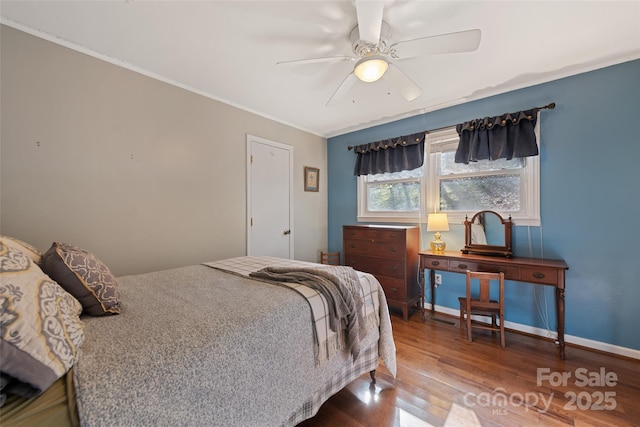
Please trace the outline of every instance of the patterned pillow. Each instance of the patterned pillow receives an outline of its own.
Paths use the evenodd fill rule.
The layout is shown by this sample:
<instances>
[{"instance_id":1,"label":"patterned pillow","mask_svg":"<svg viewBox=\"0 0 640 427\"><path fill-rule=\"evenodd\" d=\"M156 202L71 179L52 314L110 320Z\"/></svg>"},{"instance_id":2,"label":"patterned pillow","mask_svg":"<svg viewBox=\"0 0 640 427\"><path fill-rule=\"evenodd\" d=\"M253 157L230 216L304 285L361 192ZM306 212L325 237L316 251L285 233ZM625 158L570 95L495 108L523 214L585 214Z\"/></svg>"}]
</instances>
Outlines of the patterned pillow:
<instances>
[{"instance_id":1,"label":"patterned pillow","mask_svg":"<svg viewBox=\"0 0 640 427\"><path fill-rule=\"evenodd\" d=\"M120 304L119 293L116 279L105 264L92 254L75 246L62 243L54 242L49 250L42 257L42 270L80 302L86 314L97 316L120 313Z\"/></svg>"},{"instance_id":2,"label":"patterned pillow","mask_svg":"<svg viewBox=\"0 0 640 427\"><path fill-rule=\"evenodd\" d=\"M9 247L0 241L0 353L2 357L0 368L0 376L10 381L2 391L29 397L35 396L45 390L66 372L75 363L78 350L84 339L83 325L79 317L82 308L79 302L43 273L39 267L24 253Z\"/></svg>"},{"instance_id":3,"label":"patterned pillow","mask_svg":"<svg viewBox=\"0 0 640 427\"><path fill-rule=\"evenodd\" d=\"M4 245L8 247L22 252L30 258L34 263L38 264L41 262L42 254L39 250L31 245L20 240L12 237L6 236L0 236L0 242Z\"/></svg>"}]
</instances>

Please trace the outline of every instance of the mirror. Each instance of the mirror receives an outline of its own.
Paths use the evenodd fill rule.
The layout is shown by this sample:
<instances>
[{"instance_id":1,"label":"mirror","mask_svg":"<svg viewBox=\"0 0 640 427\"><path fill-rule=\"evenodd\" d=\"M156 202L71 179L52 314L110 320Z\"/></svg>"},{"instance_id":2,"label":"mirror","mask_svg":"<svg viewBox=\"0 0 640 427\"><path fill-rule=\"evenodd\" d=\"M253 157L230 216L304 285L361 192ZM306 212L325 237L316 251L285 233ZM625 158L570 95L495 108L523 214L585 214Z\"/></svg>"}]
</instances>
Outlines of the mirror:
<instances>
[{"instance_id":1,"label":"mirror","mask_svg":"<svg viewBox=\"0 0 640 427\"><path fill-rule=\"evenodd\" d=\"M494 256L503 256L509 258L513 257L512 248L512 224L511 217L505 220L496 212L486 210L476 213L470 220L467 216L464 221L465 229L465 247L461 251L465 254L473 253L478 254Z\"/></svg>"}]
</instances>

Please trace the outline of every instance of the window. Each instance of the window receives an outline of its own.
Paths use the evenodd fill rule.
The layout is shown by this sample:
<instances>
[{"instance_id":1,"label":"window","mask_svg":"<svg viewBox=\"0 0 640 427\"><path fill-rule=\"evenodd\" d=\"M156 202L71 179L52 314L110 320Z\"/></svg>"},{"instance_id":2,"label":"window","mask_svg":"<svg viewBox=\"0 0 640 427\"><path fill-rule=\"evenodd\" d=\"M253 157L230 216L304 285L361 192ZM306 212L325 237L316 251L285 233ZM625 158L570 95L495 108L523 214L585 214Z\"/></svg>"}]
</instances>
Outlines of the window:
<instances>
[{"instance_id":1,"label":"window","mask_svg":"<svg viewBox=\"0 0 640 427\"><path fill-rule=\"evenodd\" d=\"M459 139L454 127L428 133L425 145L426 155L423 167L411 171L363 176L358 177L358 221L398 222L418 222L426 217L426 212L446 212L451 223L462 223L465 218L481 210L493 210L505 217L511 216L516 225L540 225L539 194L539 156L508 160L480 161L466 165L453 162ZM539 130L537 124L536 134L539 141Z\"/></svg>"},{"instance_id":2,"label":"window","mask_svg":"<svg viewBox=\"0 0 640 427\"><path fill-rule=\"evenodd\" d=\"M540 225L539 202L539 156L521 158L478 161L467 165L454 162L455 152L458 145L458 135L453 127L428 134L425 146L427 153L426 176L426 196L428 212L446 212L450 221L454 223L461 223L467 217L481 210L493 210L505 217L511 216L517 225Z\"/></svg>"},{"instance_id":3,"label":"window","mask_svg":"<svg viewBox=\"0 0 640 427\"><path fill-rule=\"evenodd\" d=\"M358 221L373 220L387 222L417 222L421 213L420 205L423 185L423 167L408 171L362 176L358 177L358 193L359 197L358 208Z\"/></svg>"}]
</instances>

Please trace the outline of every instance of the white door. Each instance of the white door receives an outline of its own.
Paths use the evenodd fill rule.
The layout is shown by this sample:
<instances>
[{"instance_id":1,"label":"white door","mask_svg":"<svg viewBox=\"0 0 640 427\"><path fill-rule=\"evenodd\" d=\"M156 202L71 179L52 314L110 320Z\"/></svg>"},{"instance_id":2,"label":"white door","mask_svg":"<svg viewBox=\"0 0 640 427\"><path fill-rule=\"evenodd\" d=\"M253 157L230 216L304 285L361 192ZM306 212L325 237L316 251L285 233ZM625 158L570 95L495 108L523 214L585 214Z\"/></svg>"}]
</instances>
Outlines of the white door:
<instances>
[{"instance_id":1,"label":"white door","mask_svg":"<svg viewBox=\"0 0 640 427\"><path fill-rule=\"evenodd\" d=\"M292 201L293 193L293 147L247 134L247 181L248 185L247 194L247 254L255 256L269 256L293 259L293 205Z\"/></svg>"}]
</instances>

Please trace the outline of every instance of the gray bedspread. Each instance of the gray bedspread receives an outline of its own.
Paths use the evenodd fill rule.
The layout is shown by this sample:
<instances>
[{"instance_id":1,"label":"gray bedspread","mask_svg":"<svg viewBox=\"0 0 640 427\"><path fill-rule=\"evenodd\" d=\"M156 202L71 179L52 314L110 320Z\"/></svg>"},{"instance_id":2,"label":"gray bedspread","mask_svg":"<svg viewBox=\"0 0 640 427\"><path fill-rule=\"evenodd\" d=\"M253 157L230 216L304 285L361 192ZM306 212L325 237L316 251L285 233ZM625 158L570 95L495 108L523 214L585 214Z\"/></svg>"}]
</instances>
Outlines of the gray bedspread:
<instances>
[{"instance_id":1,"label":"gray bedspread","mask_svg":"<svg viewBox=\"0 0 640 427\"><path fill-rule=\"evenodd\" d=\"M320 266L318 267L269 267L250 274L250 277L265 279L270 281L300 284L310 288L322 296L327 303L328 319L329 329L336 333L336 344L333 351L328 357L339 351L348 350L355 360L360 352L360 343L367 333L367 326L365 318L362 288L357 274L353 268L344 266ZM320 343L317 332L314 328L314 337L319 348ZM316 354L320 353L318 348Z\"/></svg>"},{"instance_id":2,"label":"gray bedspread","mask_svg":"<svg viewBox=\"0 0 640 427\"><path fill-rule=\"evenodd\" d=\"M385 301L379 307L386 320L368 334L363 345L372 360L356 364L355 369L348 353L339 353L318 367L315 362L313 336L308 302L297 293L286 288L242 277L201 265L119 278L123 313L109 317L85 317L85 340L75 371L76 393L81 424L85 426L268 426L291 425L313 414L336 386L331 382L348 381L377 365L379 329L384 336L380 344L387 354L385 363L395 374L395 353Z\"/></svg>"}]
</instances>

